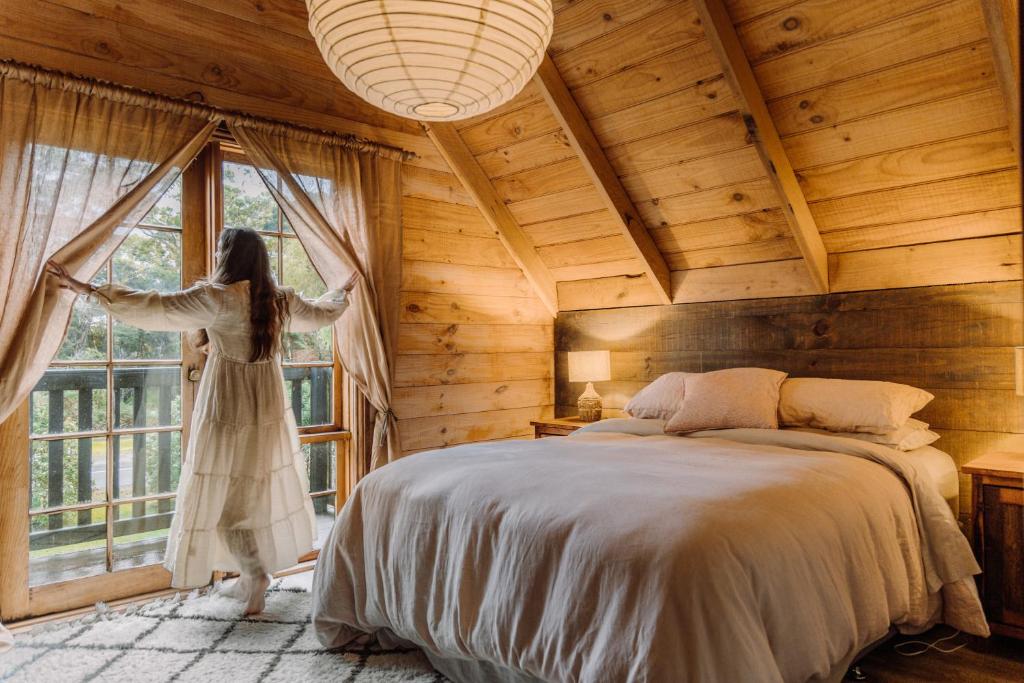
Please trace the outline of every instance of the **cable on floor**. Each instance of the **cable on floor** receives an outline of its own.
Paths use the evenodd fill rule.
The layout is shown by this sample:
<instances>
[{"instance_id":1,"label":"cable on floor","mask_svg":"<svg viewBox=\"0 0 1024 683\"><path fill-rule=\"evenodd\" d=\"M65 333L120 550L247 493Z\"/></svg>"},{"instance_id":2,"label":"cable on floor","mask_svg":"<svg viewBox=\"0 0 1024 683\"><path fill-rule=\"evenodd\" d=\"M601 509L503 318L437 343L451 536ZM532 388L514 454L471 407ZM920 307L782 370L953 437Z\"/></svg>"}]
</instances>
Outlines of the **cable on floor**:
<instances>
[{"instance_id":1,"label":"cable on floor","mask_svg":"<svg viewBox=\"0 0 1024 683\"><path fill-rule=\"evenodd\" d=\"M937 639L931 642L915 640L911 641L907 641L894 645L894 649L899 655L910 657L921 655L931 650L944 654L949 654L957 651L966 646L966 642L960 644L951 648L943 648L939 644L957 637L962 633L958 630L951 635ZM912 646L917 649L905 650L906 646Z\"/></svg>"}]
</instances>

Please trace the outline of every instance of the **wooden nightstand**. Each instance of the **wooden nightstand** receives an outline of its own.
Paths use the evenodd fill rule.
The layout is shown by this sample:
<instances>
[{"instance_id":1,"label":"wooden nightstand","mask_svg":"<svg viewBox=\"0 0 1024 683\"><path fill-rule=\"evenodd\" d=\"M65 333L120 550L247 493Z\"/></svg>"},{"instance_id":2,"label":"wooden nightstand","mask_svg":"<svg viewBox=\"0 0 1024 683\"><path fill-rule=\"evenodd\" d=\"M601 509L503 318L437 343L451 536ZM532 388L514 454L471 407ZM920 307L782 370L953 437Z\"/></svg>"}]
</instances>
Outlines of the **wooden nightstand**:
<instances>
[{"instance_id":1,"label":"wooden nightstand","mask_svg":"<svg viewBox=\"0 0 1024 683\"><path fill-rule=\"evenodd\" d=\"M975 552L983 571L979 578L979 588L992 631L998 634L1024 639L1024 453L993 452L975 460L962 467L963 472L972 476L973 523Z\"/></svg>"},{"instance_id":2,"label":"wooden nightstand","mask_svg":"<svg viewBox=\"0 0 1024 683\"><path fill-rule=\"evenodd\" d=\"M553 418L535 421L529 423L535 428L535 439L547 437L560 436L565 436L590 423L579 420L576 416L567 418Z\"/></svg>"}]
</instances>

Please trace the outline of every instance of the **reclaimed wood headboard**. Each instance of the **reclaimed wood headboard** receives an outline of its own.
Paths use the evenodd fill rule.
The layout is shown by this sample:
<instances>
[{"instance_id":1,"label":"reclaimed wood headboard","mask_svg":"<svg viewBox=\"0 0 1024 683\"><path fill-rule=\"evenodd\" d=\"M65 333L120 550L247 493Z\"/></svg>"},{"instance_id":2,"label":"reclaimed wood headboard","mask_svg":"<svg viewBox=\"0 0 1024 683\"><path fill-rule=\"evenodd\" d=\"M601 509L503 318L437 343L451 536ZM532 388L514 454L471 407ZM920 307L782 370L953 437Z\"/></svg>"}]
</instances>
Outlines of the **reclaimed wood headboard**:
<instances>
[{"instance_id":1,"label":"reclaimed wood headboard","mask_svg":"<svg viewBox=\"0 0 1024 683\"><path fill-rule=\"evenodd\" d=\"M606 408L618 409L643 386L668 370L704 371L743 366L769 367L789 372L793 376L888 380L924 388L937 398L918 415L943 436L935 445L951 454L959 466L1024 432L1024 400L1014 394L1013 346L1021 343L1021 282L1011 282L913 288L800 297L581 311L560 314L555 324L557 415L574 415L576 397L584 388L567 380L567 351L610 349L612 381L597 384ZM970 511L969 478L961 474L960 511Z\"/></svg>"}]
</instances>

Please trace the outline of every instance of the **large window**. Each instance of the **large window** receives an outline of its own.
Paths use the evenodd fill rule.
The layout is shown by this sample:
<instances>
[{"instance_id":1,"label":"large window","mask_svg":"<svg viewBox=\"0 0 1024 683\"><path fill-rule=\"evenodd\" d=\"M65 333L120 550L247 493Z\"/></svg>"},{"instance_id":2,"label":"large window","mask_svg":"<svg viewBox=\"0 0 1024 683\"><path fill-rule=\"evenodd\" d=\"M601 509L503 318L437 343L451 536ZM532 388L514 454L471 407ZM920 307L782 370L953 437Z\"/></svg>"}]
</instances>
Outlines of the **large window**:
<instances>
[{"instance_id":1,"label":"large window","mask_svg":"<svg viewBox=\"0 0 1024 683\"><path fill-rule=\"evenodd\" d=\"M103 309L82 297L77 300L65 343L30 398L30 435L29 586L40 586L161 563L174 506L184 446L187 442L195 374L203 359L176 333L147 332L109 318ZM254 168L236 148L222 153L220 143L212 143L202 162L193 165L185 182L179 179L94 278L94 284L113 282L134 288L173 291L209 271L220 227L249 227L262 232L278 283L313 298L327 290L301 244ZM347 442L340 404L342 372L335 356L332 329L326 328L310 334L285 334L283 354L286 395L298 424L321 541L333 522L337 501L338 460ZM188 214L186 207L223 207L217 216L199 208Z\"/></svg>"}]
</instances>

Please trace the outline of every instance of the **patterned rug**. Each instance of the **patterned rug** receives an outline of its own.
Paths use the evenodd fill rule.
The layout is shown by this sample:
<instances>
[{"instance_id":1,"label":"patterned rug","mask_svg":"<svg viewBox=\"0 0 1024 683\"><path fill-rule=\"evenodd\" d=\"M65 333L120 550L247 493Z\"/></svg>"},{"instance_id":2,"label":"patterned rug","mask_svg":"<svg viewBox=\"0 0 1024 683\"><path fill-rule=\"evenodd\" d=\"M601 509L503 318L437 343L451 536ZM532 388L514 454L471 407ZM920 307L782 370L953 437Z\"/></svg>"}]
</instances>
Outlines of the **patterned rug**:
<instances>
[{"instance_id":1,"label":"patterned rug","mask_svg":"<svg viewBox=\"0 0 1024 683\"><path fill-rule=\"evenodd\" d=\"M440 683L448 680L434 670L420 650L383 649L368 640L327 651L317 641L310 623L310 572L276 581L267 595L266 612L252 619L241 616L243 604L213 591L204 595L180 596L146 604L125 612L95 614L77 621L58 624L15 635L15 648L0 656L0 680L73 683L89 681L161 682L216 681L223 683L325 681L344 683Z\"/></svg>"}]
</instances>

